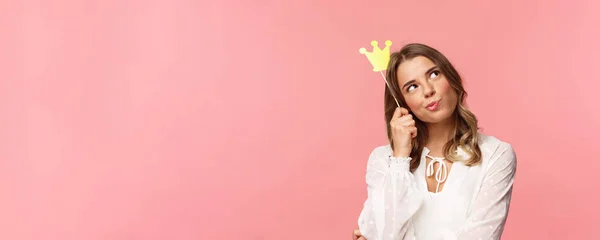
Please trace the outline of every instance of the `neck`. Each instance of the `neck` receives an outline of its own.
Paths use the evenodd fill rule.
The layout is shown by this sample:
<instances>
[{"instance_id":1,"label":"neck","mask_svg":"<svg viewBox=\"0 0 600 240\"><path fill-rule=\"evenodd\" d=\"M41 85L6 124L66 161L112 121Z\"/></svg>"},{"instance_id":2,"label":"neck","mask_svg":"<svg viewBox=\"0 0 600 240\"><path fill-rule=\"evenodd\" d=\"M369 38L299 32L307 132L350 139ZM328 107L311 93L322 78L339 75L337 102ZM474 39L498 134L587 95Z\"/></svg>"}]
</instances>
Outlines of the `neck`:
<instances>
[{"instance_id":1,"label":"neck","mask_svg":"<svg viewBox=\"0 0 600 240\"><path fill-rule=\"evenodd\" d=\"M434 153L432 154L438 155L442 153L443 148L446 143L454 137L454 132L455 120L454 116L453 116L442 122L436 123L427 123L428 136L426 144L426 147L430 149Z\"/></svg>"}]
</instances>

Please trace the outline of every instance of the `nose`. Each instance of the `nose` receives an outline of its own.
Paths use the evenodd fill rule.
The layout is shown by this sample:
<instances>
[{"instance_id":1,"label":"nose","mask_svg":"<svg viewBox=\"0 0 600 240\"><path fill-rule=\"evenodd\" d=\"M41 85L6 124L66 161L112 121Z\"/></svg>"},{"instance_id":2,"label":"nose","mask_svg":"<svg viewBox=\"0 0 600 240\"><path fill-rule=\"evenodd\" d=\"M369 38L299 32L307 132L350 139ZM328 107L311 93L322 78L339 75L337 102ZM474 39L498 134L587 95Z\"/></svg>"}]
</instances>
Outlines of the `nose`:
<instances>
[{"instance_id":1,"label":"nose","mask_svg":"<svg viewBox=\"0 0 600 240\"><path fill-rule=\"evenodd\" d=\"M432 84L428 83L423 86L424 90L424 96L425 98L429 98L435 95L436 92Z\"/></svg>"}]
</instances>

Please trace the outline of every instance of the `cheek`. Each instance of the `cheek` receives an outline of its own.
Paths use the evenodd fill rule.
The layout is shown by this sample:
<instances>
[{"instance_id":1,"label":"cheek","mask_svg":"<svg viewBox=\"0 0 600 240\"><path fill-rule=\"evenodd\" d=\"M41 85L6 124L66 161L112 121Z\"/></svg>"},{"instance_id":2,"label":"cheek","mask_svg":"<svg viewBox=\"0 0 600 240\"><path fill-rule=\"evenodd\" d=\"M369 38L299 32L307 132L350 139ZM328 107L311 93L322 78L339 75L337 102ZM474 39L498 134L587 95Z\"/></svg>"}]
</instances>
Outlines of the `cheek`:
<instances>
[{"instance_id":1,"label":"cheek","mask_svg":"<svg viewBox=\"0 0 600 240\"><path fill-rule=\"evenodd\" d=\"M410 109L410 110L414 112L414 111L418 111L420 108L421 104L417 98L413 96L408 96L410 97L405 97L405 101L407 105Z\"/></svg>"},{"instance_id":2,"label":"cheek","mask_svg":"<svg viewBox=\"0 0 600 240\"><path fill-rule=\"evenodd\" d=\"M445 81L441 81L439 85L437 87L438 94L449 100L456 101L457 99L457 95L455 91L452 87L447 81L448 80L443 80Z\"/></svg>"},{"instance_id":3,"label":"cheek","mask_svg":"<svg viewBox=\"0 0 600 240\"><path fill-rule=\"evenodd\" d=\"M444 80L439 82L441 83L439 84L437 89L438 93L446 95L445 94L453 93L454 92L451 86L445 78Z\"/></svg>"}]
</instances>

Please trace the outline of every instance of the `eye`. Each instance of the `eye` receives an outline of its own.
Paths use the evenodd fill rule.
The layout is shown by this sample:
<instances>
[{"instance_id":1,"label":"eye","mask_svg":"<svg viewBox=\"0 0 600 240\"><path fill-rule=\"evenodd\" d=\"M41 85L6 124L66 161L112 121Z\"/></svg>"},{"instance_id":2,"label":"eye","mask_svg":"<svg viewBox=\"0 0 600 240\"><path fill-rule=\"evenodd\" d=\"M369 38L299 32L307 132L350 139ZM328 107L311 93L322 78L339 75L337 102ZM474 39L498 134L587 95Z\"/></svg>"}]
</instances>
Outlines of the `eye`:
<instances>
[{"instance_id":1,"label":"eye","mask_svg":"<svg viewBox=\"0 0 600 240\"><path fill-rule=\"evenodd\" d=\"M435 70L431 72L429 77L431 78L435 78L439 76L440 75L440 71L439 70Z\"/></svg>"},{"instance_id":2,"label":"eye","mask_svg":"<svg viewBox=\"0 0 600 240\"><path fill-rule=\"evenodd\" d=\"M410 92L415 89L414 88L418 87L414 84L412 84L410 85L406 88L407 93L408 92Z\"/></svg>"}]
</instances>

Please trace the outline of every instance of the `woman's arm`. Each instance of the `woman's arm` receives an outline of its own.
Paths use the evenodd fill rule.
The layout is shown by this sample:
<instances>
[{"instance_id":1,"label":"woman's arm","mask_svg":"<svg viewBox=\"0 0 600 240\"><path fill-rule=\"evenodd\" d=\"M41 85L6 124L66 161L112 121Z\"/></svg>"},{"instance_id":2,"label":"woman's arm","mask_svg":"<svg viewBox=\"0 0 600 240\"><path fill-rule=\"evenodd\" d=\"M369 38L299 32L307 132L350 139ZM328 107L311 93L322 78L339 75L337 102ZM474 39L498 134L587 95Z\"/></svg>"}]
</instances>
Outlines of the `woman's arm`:
<instances>
[{"instance_id":1,"label":"woman's arm","mask_svg":"<svg viewBox=\"0 0 600 240\"><path fill-rule=\"evenodd\" d=\"M398 158L392 157L390 152L384 147L378 147L370 154L367 166L366 179L368 196L365 202L358 221L360 232L367 240L391 240L404 239L414 233L412 231L411 218L420 207L422 203L422 198L417 189L415 179L409 169L410 158Z\"/></svg>"},{"instance_id":2,"label":"woman's arm","mask_svg":"<svg viewBox=\"0 0 600 240\"><path fill-rule=\"evenodd\" d=\"M452 233L445 233L443 240L482 239L500 239L503 231L509 209L513 184L515 178L517 161L515 152L509 144L504 144L500 147L502 151L497 160L492 163L488 172L484 178L481 188L466 223L457 231Z\"/></svg>"}]
</instances>

